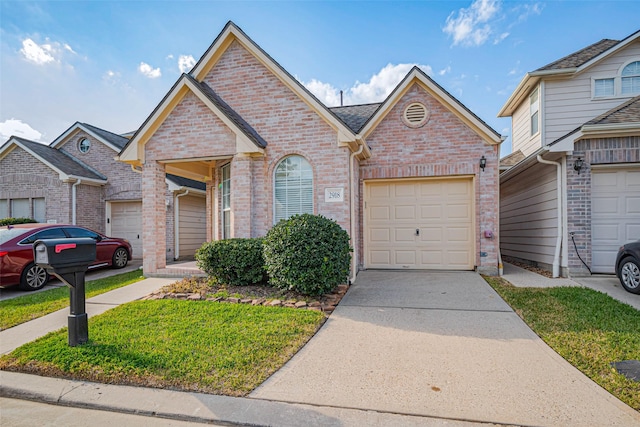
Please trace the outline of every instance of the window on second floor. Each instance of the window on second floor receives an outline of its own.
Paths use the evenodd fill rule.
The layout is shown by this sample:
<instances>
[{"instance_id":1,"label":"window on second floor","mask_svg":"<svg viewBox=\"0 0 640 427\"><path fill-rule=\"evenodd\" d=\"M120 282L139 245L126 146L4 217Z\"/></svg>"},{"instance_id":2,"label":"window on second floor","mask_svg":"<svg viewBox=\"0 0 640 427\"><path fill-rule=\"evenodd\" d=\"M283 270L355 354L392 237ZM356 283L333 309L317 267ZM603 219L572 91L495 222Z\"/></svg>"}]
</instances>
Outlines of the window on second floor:
<instances>
[{"instance_id":1,"label":"window on second floor","mask_svg":"<svg viewBox=\"0 0 640 427\"><path fill-rule=\"evenodd\" d=\"M530 96L530 118L531 126L530 124L531 136L532 136L538 133L539 129L539 96L538 89L535 89L533 93Z\"/></svg>"},{"instance_id":2,"label":"window on second floor","mask_svg":"<svg viewBox=\"0 0 640 427\"><path fill-rule=\"evenodd\" d=\"M640 93L640 61L635 61L625 66L621 73L621 94L633 94Z\"/></svg>"},{"instance_id":3,"label":"window on second floor","mask_svg":"<svg viewBox=\"0 0 640 427\"><path fill-rule=\"evenodd\" d=\"M626 65L620 70L620 74L612 77L596 78L593 79L593 98L603 98L619 96L634 96L640 94L640 61L635 61Z\"/></svg>"}]
</instances>

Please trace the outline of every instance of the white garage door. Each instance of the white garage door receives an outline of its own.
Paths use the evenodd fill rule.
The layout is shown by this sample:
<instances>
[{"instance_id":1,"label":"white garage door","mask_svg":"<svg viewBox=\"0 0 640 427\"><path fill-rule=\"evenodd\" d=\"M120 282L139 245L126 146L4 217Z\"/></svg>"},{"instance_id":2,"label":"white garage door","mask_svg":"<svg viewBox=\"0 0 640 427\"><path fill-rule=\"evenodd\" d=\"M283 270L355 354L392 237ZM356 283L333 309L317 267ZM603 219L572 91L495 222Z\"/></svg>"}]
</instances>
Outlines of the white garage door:
<instances>
[{"instance_id":1,"label":"white garage door","mask_svg":"<svg viewBox=\"0 0 640 427\"><path fill-rule=\"evenodd\" d=\"M135 202L111 202L110 233L112 237L120 237L125 238L130 241L133 251L133 258L142 259L142 201Z\"/></svg>"},{"instance_id":2,"label":"white garage door","mask_svg":"<svg viewBox=\"0 0 640 427\"><path fill-rule=\"evenodd\" d=\"M196 251L206 240L206 201L204 197L186 196L178 197L179 213L179 243L178 254L180 259L193 259Z\"/></svg>"},{"instance_id":3,"label":"white garage door","mask_svg":"<svg viewBox=\"0 0 640 427\"><path fill-rule=\"evenodd\" d=\"M474 243L473 190L471 178L454 178L446 179L402 180L365 183L365 268L402 269L443 269L470 270L474 268Z\"/></svg>"},{"instance_id":4,"label":"white garage door","mask_svg":"<svg viewBox=\"0 0 640 427\"><path fill-rule=\"evenodd\" d=\"M640 239L640 167L619 169L593 169L592 174L592 273L614 273L615 258L619 247L625 243Z\"/></svg>"}]
</instances>

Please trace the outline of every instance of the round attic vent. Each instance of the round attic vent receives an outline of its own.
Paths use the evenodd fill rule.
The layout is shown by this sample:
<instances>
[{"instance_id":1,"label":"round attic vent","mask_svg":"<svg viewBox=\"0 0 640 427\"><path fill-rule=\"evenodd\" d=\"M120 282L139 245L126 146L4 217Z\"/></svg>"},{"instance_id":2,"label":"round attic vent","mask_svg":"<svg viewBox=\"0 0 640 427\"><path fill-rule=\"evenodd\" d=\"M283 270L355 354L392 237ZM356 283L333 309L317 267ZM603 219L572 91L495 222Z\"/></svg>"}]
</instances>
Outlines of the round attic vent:
<instances>
[{"instance_id":1,"label":"round attic vent","mask_svg":"<svg viewBox=\"0 0 640 427\"><path fill-rule=\"evenodd\" d=\"M425 124L429 116L429 113L426 107L421 103L412 103L407 106L404 112L403 119L406 125L410 127L415 128L419 127Z\"/></svg>"}]
</instances>

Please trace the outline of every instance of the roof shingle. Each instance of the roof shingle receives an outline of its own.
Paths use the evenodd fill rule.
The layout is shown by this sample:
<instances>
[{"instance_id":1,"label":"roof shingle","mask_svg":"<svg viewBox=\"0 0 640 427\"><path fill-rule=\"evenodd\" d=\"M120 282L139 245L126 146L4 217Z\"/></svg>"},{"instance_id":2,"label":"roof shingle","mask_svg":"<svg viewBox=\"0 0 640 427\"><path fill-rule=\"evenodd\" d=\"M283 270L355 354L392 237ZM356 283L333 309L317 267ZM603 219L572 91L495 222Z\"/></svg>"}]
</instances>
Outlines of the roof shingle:
<instances>
[{"instance_id":1,"label":"roof shingle","mask_svg":"<svg viewBox=\"0 0 640 427\"><path fill-rule=\"evenodd\" d=\"M619 43L619 40L604 39L600 41L573 53L540 68L535 71L557 70L571 68L576 68L584 64Z\"/></svg>"},{"instance_id":2,"label":"roof shingle","mask_svg":"<svg viewBox=\"0 0 640 427\"><path fill-rule=\"evenodd\" d=\"M334 107L329 108L330 111L334 113L337 117L355 133L359 132L368 120L377 110L380 107L381 103L374 103L368 104Z\"/></svg>"},{"instance_id":3,"label":"roof shingle","mask_svg":"<svg viewBox=\"0 0 640 427\"><path fill-rule=\"evenodd\" d=\"M640 96L631 99L593 119L584 124L586 125L609 124L636 123L640 123Z\"/></svg>"}]
</instances>

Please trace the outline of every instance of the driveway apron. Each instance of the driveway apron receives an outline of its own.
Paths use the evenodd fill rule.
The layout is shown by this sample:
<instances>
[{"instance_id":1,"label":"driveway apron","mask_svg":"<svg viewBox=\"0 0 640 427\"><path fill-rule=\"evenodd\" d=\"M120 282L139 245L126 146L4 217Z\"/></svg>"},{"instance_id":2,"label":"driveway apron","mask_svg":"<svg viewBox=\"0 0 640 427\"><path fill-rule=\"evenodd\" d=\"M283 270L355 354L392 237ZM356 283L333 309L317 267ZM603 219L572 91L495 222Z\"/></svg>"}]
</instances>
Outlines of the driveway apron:
<instances>
[{"instance_id":1,"label":"driveway apron","mask_svg":"<svg viewBox=\"0 0 640 427\"><path fill-rule=\"evenodd\" d=\"M364 271L316 336L280 370L254 391L249 397L279 401L360 409L461 420L519 425L556 426L616 425L623 426L640 426L640 414L618 400L574 368L542 342L480 276L473 272Z\"/></svg>"}]
</instances>

